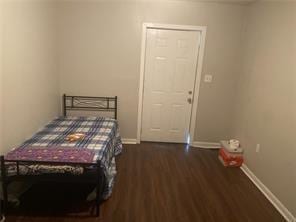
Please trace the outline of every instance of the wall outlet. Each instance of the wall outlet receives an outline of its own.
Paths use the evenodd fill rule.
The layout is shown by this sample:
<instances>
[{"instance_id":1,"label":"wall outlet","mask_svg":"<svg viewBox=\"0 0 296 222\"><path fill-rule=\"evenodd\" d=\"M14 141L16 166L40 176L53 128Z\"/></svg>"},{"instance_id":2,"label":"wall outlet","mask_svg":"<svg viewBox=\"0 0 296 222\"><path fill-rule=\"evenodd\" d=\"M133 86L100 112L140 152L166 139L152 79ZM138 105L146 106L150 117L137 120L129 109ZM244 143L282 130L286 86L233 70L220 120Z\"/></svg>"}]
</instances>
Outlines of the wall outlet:
<instances>
[{"instance_id":1,"label":"wall outlet","mask_svg":"<svg viewBox=\"0 0 296 222\"><path fill-rule=\"evenodd\" d=\"M256 147L256 153L259 153L260 151L260 144L257 144Z\"/></svg>"},{"instance_id":2,"label":"wall outlet","mask_svg":"<svg viewBox=\"0 0 296 222\"><path fill-rule=\"evenodd\" d=\"M204 82L209 83L211 83L213 78L213 76L212 75L208 75L208 74L204 76Z\"/></svg>"}]
</instances>

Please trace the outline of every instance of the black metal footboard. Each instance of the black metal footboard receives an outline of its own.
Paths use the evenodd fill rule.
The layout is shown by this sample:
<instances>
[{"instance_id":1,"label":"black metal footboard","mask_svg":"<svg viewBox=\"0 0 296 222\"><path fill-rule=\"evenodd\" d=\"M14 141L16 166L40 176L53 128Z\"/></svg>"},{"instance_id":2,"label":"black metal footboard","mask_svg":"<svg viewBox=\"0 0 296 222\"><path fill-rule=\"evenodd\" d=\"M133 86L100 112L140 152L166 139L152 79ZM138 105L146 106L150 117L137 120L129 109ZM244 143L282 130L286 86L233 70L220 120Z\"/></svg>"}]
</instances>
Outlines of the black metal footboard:
<instances>
[{"instance_id":1,"label":"black metal footboard","mask_svg":"<svg viewBox=\"0 0 296 222\"><path fill-rule=\"evenodd\" d=\"M100 205L102 200L103 190L105 182L105 176L99 160L95 163L80 163L58 162L32 161L14 160L5 160L4 156L0 156L1 175L2 191L3 193L2 208L4 216L7 212L8 206L8 186L11 182L16 181L45 182L62 182L85 183L92 183L96 184L96 199L95 204L96 212L96 216L100 216ZM79 175L74 175L69 173L51 174L42 174L38 175L22 174L21 169L20 171L21 166L28 166L30 165L41 165L60 166L64 165L77 167L90 168L93 173L86 175L86 173ZM12 165L13 164L16 169L12 173L7 172Z\"/></svg>"}]
</instances>

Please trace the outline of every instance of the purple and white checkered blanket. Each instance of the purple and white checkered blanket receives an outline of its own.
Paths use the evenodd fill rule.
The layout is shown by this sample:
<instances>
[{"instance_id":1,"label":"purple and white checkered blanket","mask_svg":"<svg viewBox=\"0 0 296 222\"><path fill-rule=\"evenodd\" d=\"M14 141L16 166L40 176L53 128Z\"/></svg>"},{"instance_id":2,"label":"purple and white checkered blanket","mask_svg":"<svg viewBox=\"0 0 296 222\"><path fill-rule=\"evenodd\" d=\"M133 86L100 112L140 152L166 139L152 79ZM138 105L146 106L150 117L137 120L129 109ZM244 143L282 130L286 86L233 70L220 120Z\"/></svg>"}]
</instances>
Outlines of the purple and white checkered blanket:
<instances>
[{"instance_id":1,"label":"purple and white checkered blanket","mask_svg":"<svg viewBox=\"0 0 296 222\"><path fill-rule=\"evenodd\" d=\"M8 160L22 160L53 161L57 163L59 162L80 162L95 163L99 160L104 171L106 179L104 194L104 198L106 198L111 194L114 180L116 173L115 156L122 152L122 145L117 121L113 119L100 117L58 117L48 124L45 128L38 132L30 139L26 141L20 146L14 149L7 154L5 158ZM82 174L84 169L81 167L76 167L68 165L63 165L59 166L55 165L43 165L33 164L35 165L22 166L19 171L23 174L29 174L58 173L63 173ZM67 136L74 133L81 133L85 134L85 138L74 142L70 142L66 140ZM16 169L13 167L9 169L10 173Z\"/></svg>"}]
</instances>

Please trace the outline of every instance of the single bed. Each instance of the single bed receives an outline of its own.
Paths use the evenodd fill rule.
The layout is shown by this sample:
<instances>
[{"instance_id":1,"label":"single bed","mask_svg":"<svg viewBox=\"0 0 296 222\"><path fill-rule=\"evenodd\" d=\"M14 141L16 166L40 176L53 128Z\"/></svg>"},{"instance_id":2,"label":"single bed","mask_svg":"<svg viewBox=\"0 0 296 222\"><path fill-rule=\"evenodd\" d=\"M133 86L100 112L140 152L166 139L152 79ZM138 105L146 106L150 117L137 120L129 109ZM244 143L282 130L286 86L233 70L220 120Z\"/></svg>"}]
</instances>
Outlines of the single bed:
<instances>
[{"instance_id":1,"label":"single bed","mask_svg":"<svg viewBox=\"0 0 296 222\"><path fill-rule=\"evenodd\" d=\"M0 156L1 166L1 175L3 195L3 209L5 213L8 204L7 195L7 187L9 183L20 180L39 181L44 181L90 183L96 183L96 215L99 216L100 210L99 206L101 201L108 198L111 195L116 171L115 156L121 153L122 145L117 120L117 97L97 97L75 96L69 96L63 95L63 112L64 116L56 118L48 124L31 138L25 141L24 143L8 152L6 156ZM95 111L110 112L113 114L112 118L108 117L78 116L67 116L69 111ZM74 133L79 133L85 135L81 140L71 141L67 140L68 136Z\"/></svg>"}]
</instances>

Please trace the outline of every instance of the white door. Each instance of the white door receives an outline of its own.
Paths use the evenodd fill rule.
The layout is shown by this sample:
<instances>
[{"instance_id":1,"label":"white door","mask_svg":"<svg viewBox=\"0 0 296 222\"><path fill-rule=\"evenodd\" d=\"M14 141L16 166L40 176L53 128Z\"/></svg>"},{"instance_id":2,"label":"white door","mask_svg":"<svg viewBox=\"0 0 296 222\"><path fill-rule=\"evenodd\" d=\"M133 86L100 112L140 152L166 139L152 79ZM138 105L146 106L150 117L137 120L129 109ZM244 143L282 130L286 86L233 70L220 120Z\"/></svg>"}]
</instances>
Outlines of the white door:
<instances>
[{"instance_id":1,"label":"white door","mask_svg":"<svg viewBox=\"0 0 296 222\"><path fill-rule=\"evenodd\" d=\"M196 31L167 30L163 29L154 29L152 28L147 30L146 43L145 68L144 90L143 101L142 125L141 138L142 141L168 142L183 143L187 142L187 138L189 133L192 104L193 97L200 40L200 32Z\"/></svg>"}]
</instances>

